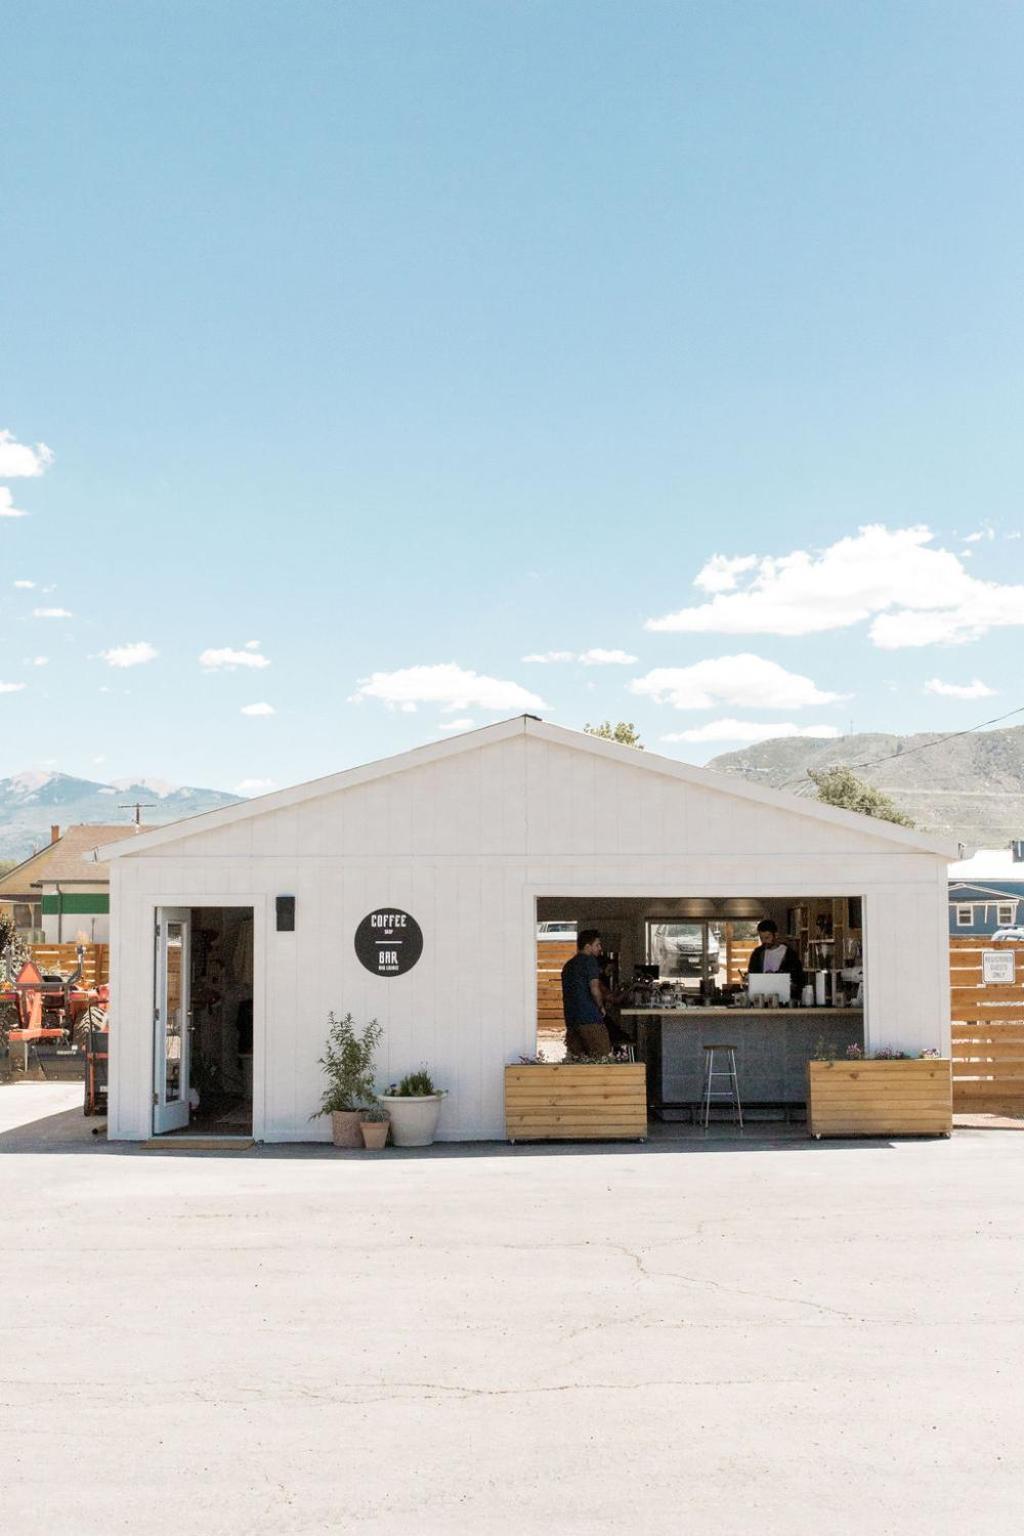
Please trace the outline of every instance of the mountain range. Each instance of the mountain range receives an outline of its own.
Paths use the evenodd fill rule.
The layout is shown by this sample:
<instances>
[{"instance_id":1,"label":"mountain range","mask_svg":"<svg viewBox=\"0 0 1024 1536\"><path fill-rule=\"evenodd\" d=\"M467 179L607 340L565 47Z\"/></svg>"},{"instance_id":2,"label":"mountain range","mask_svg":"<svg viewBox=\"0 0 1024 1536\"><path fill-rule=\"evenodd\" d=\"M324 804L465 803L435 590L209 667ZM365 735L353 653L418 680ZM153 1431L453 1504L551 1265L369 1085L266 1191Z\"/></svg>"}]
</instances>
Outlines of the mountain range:
<instances>
[{"instance_id":1,"label":"mountain range","mask_svg":"<svg viewBox=\"0 0 1024 1536\"><path fill-rule=\"evenodd\" d=\"M843 764L889 796L924 830L948 836L964 843L969 854L979 847L1004 847L1013 838L1024 836L1024 725L1008 729L979 732L948 739L934 733L903 736L867 732L835 739L781 738L715 757L707 767L802 796L815 794L808 772ZM156 779L99 783L56 772L33 770L0 780L0 859L22 859L49 842L51 825L129 823L135 801L143 802L142 825L160 825L237 802L239 796L211 789L173 786Z\"/></svg>"},{"instance_id":2,"label":"mountain range","mask_svg":"<svg viewBox=\"0 0 1024 1536\"><path fill-rule=\"evenodd\" d=\"M144 826L159 825L237 802L239 796L209 789L171 786L158 780L95 782L56 772L31 770L0 780L0 859L23 859L49 842L51 825L67 826L83 823L114 825L131 822L134 802L142 802L141 820Z\"/></svg>"},{"instance_id":3,"label":"mountain range","mask_svg":"<svg viewBox=\"0 0 1024 1536\"><path fill-rule=\"evenodd\" d=\"M924 831L933 831L964 843L969 854L979 847L1005 847L1012 838L1024 837L1024 726L977 732L946 739L938 733L901 736L867 732L834 739L781 738L715 757L708 767L801 795L815 794L807 772L846 764L862 779L888 795Z\"/></svg>"}]
</instances>

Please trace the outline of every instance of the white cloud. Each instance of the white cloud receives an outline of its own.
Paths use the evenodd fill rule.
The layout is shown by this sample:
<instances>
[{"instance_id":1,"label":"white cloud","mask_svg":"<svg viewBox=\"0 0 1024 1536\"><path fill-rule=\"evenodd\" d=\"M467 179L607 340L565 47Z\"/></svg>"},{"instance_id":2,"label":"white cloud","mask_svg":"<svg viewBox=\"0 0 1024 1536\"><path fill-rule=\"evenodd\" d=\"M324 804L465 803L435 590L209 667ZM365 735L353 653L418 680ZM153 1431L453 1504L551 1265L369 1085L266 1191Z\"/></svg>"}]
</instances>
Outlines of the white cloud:
<instances>
[{"instance_id":1,"label":"white cloud","mask_svg":"<svg viewBox=\"0 0 1024 1536\"><path fill-rule=\"evenodd\" d=\"M738 576L753 568L757 563L758 556L744 556L732 558L716 554L708 561L695 578L694 584L705 591L713 593L735 590Z\"/></svg>"},{"instance_id":2,"label":"white cloud","mask_svg":"<svg viewBox=\"0 0 1024 1536\"><path fill-rule=\"evenodd\" d=\"M944 682L937 678L933 678L925 682L924 689L925 693L963 700L981 699L995 696L997 692L979 679L974 679L970 684L956 684Z\"/></svg>"},{"instance_id":3,"label":"white cloud","mask_svg":"<svg viewBox=\"0 0 1024 1536\"><path fill-rule=\"evenodd\" d=\"M0 694L11 693L24 690L27 684L21 683L10 683L0 682Z\"/></svg>"},{"instance_id":4,"label":"white cloud","mask_svg":"<svg viewBox=\"0 0 1024 1536\"><path fill-rule=\"evenodd\" d=\"M159 653L149 642L140 641L123 645L100 653L101 657L111 666L117 668L128 668L147 663L155 659Z\"/></svg>"},{"instance_id":5,"label":"white cloud","mask_svg":"<svg viewBox=\"0 0 1024 1536\"><path fill-rule=\"evenodd\" d=\"M454 663L411 667L390 672L377 672L361 682L349 702L360 702L369 698L380 700L389 707L413 713L419 704L438 704L447 712L463 711L473 707L491 711L528 711L547 707L540 698L513 681L498 679L462 668Z\"/></svg>"},{"instance_id":6,"label":"white cloud","mask_svg":"<svg viewBox=\"0 0 1024 1536\"><path fill-rule=\"evenodd\" d=\"M751 653L704 660L684 668L657 668L629 683L630 692L670 704L679 709L707 709L722 704L740 708L799 709L833 702L846 696L818 689L810 678L787 670L776 663Z\"/></svg>"},{"instance_id":7,"label":"white cloud","mask_svg":"<svg viewBox=\"0 0 1024 1536\"><path fill-rule=\"evenodd\" d=\"M0 430L0 478L34 478L42 475L54 459L54 453L43 443L38 443L34 446L18 443L9 430Z\"/></svg>"},{"instance_id":8,"label":"white cloud","mask_svg":"<svg viewBox=\"0 0 1024 1536\"><path fill-rule=\"evenodd\" d=\"M248 797L260 795L272 789L276 782L270 778L246 778L234 787L234 792L241 796Z\"/></svg>"},{"instance_id":9,"label":"white cloud","mask_svg":"<svg viewBox=\"0 0 1024 1536\"><path fill-rule=\"evenodd\" d=\"M57 607L43 607L33 609L33 616L37 618L58 619L70 618L74 615L69 611L65 609Z\"/></svg>"},{"instance_id":10,"label":"white cloud","mask_svg":"<svg viewBox=\"0 0 1024 1536\"><path fill-rule=\"evenodd\" d=\"M817 553L798 550L783 556L745 556L747 580L738 591L717 592L710 602L647 620L647 629L660 632L763 634L796 637L849 627L870 620L870 637L878 648L891 649L940 643L961 643L979 638L993 628L1024 625L1024 585L1007 585L972 577L957 554L932 546L935 535L925 526L892 530L873 524ZM695 578L698 586L719 579L715 556Z\"/></svg>"},{"instance_id":11,"label":"white cloud","mask_svg":"<svg viewBox=\"0 0 1024 1536\"><path fill-rule=\"evenodd\" d=\"M0 485L0 518L21 518L27 515L25 511L14 506L12 492L7 488Z\"/></svg>"},{"instance_id":12,"label":"white cloud","mask_svg":"<svg viewBox=\"0 0 1024 1536\"><path fill-rule=\"evenodd\" d=\"M275 715L275 708L267 702L260 702L241 707L240 713L246 716L257 717Z\"/></svg>"},{"instance_id":13,"label":"white cloud","mask_svg":"<svg viewBox=\"0 0 1024 1536\"><path fill-rule=\"evenodd\" d=\"M592 648L580 653L569 651L550 651L543 653L530 653L520 659L525 663L542 664L576 662L586 666L603 665L630 665L635 663L638 658L622 650L616 649Z\"/></svg>"},{"instance_id":14,"label":"white cloud","mask_svg":"<svg viewBox=\"0 0 1024 1536\"><path fill-rule=\"evenodd\" d=\"M246 649L255 650L259 649L261 644L260 640L249 640L244 643Z\"/></svg>"},{"instance_id":15,"label":"white cloud","mask_svg":"<svg viewBox=\"0 0 1024 1536\"><path fill-rule=\"evenodd\" d=\"M762 723L724 718L681 732L665 735L660 739L667 742L754 742L790 737L828 739L835 739L841 735L839 728L831 725L798 725L791 723Z\"/></svg>"},{"instance_id":16,"label":"white cloud","mask_svg":"<svg viewBox=\"0 0 1024 1536\"><path fill-rule=\"evenodd\" d=\"M13 587L17 589L28 590L34 589L36 585L35 581L27 580L17 580L13 582Z\"/></svg>"},{"instance_id":17,"label":"white cloud","mask_svg":"<svg viewBox=\"0 0 1024 1536\"><path fill-rule=\"evenodd\" d=\"M635 663L639 658L622 650L594 648L580 654L579 660L584 666L601 665L630 665Z\"/></svg>"},{"instance_id":18,"label":"white cloud","mask_svg":"<svg viewBox=\"0 0 1024 1536\"><path fill-rule=\"evenodd\" d=\"M452 732L463 731L473 729L475 725L475 721L471 718L461 718L439 724L438 731Z\"/></svg>"},{"instance_id":19,"label":"white cloud","mask_svg":"<svg viewBox=\"0 0 1024 1536\"><path fill-rule=\"evenodd\" d=\"M37 667L44 666L49 663L49 658L45 656L37 656L30 658L26 658L24 664Z\"/></svg>"},{"instance_id":20,"label":"white cloud","mask_svg":"<svg viewBox=\"0 0 1024 1536\"><path fill-rule=\"evenodd\" d=\"M229 648L207 649L202 652L199 658L200 665L208 670L231 669L242 667L257 669L265 668L271 664L268 658L251 648L251 642L248 649L238 650Z\"/></svg>"}]
</instances>

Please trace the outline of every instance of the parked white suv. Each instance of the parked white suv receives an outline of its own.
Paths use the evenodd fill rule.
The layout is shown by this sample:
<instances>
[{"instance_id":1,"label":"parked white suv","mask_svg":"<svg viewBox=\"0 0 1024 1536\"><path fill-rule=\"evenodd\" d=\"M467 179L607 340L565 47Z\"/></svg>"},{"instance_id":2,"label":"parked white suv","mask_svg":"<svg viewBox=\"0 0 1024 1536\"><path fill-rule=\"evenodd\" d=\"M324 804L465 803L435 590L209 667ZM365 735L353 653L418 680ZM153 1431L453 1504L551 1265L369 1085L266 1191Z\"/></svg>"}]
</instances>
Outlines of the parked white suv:
<instances>
[{"instance_id":1,"label":"parked white suv","mask_svg":"<svg viewBox=\"0 0 1024 1536\"><path fill-rule=\"evenodd\" d=\"M560 921L538 922L537 927L537 940L542 941L555 941L570 942L575 941L577 934L577 924L573 921Z\"/></svg>"}]
</instances>

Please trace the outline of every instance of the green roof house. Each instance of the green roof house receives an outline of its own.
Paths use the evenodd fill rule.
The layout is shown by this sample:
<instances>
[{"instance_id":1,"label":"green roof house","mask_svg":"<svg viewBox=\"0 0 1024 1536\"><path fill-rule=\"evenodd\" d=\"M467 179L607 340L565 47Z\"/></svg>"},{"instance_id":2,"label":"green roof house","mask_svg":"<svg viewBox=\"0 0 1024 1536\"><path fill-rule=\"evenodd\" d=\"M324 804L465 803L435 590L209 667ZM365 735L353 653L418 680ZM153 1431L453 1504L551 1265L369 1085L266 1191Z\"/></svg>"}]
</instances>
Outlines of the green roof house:
<instances>
[{"instance_id":1,"label":"green roof house","mask_svg":"<svg viewBox=\"0 0 1024 1536\"><path fill-rule=\"evenodd\" d=\"M136 835L138 829L132 825L82 825L71 826L62 833L59 826L51 827L51 842L0 879L0 911L14 918L19 935L27 942L58 943L74 942L81 933L88 944L109 942L109 866L104 862L86 862L93 849Z\"/></svg>"}]
</instances>

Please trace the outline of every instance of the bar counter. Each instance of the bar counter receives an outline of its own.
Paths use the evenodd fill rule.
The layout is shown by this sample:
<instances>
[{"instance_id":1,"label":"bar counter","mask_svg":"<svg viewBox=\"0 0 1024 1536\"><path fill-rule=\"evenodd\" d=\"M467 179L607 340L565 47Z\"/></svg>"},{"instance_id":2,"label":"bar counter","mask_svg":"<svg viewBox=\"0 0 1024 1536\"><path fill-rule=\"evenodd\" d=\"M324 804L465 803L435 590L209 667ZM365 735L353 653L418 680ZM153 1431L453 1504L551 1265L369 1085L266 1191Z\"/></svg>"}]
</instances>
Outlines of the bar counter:
<instances>
[{"instance_id":1,"label":"bar counter","mask_svg":"<svg viewBox=\"0 0 1024 1536\"><path fill-rule=\"evenodd\" d=\"M849 1044L863 1045L863 1010L859 1008L824 1007L770 1007L693 1006L678 1008L623 1008L621 1018L639 1020L641 1053L648 1066L648 1094L652 1104L692 1105L701 1099L706 1044L734 1044L741 1100L749 1104L803 1104L806 1099L806 1066L821 1039L843 1060Z\"/></svg>"}]
</instances>

